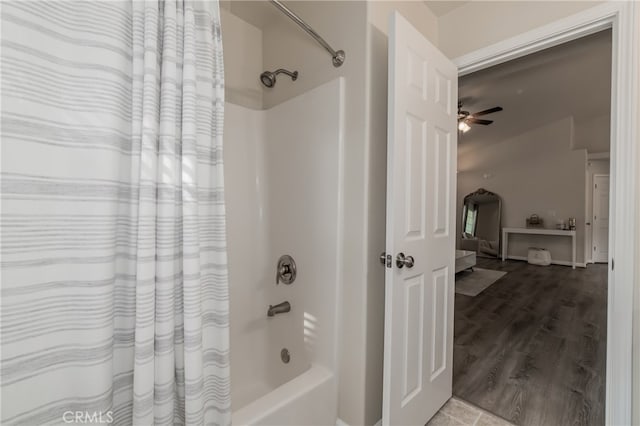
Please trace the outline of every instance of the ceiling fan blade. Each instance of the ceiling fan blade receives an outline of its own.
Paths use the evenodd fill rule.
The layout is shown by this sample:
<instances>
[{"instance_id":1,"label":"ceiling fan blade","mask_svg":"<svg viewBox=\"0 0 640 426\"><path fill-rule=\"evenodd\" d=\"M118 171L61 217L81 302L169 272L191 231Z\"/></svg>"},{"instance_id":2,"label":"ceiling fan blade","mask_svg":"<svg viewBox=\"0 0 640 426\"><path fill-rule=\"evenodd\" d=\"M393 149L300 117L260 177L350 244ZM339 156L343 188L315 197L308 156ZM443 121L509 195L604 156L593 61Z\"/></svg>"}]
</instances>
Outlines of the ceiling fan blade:
<instances>
[{"instance_id":1,"label":"ceiling fan blade","mask_svg":"<svg viewBox=\"0 0 640 426\"><path fill-rule=\"evenodd\" d=\"M465 120L471 123L484 125L488 125L494 122L491 120L478 119L471 117L470 117Z\"/></svg>"},{"instance_id":2,"label":"ceiling fan blade","mask_svg":"<svg viewBox=\"0 0 640 426\"><path fill-rule=\"evenodd\" d=\"M490 114L496 112L502 111L503 109L503 108L498 106L489 109L474 113L473 116L480 116Z\"/></svg>"}]
</instances>

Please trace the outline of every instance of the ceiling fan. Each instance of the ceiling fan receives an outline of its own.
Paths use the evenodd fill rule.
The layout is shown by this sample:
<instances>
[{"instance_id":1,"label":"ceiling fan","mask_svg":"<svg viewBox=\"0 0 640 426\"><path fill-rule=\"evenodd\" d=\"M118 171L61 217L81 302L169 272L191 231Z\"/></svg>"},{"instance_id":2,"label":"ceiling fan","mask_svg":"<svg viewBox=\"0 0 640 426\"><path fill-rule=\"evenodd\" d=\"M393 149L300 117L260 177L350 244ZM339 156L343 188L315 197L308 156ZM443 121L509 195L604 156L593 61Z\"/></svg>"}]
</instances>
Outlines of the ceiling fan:
<instances>
[{"instance_id":1,"label":"ceiling fan","mask_svg":"<svg viewBox=\"0 0 640 426\"><path fill-rule=\"evenodd\" d=\"M458 103L458 128L462 133L466 133L471 128L471 124L489 125L493 122L492 120L478 119L477 117L501 111L504 109L502 107L498 106L481 111L471 114L470 112L462 110L462 103L460 100Z\"/></svg>"}]
</instances>

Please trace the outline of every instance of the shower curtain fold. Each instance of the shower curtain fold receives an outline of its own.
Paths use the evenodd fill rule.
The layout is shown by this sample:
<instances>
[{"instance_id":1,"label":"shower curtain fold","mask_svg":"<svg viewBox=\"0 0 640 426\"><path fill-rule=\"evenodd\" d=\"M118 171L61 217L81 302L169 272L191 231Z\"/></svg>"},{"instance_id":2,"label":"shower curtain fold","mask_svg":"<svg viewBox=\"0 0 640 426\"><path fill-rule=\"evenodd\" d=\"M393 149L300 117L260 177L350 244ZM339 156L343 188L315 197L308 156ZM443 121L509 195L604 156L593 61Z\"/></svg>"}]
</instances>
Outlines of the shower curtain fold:
<instances>
[{"instance_id":1,"label":"shower curtain fold","mask_svg":"<svg viewBox=\"0 0 640 426\"><path fill-rule=\"evenodd\" d=\"M230 424L229 325L223 170L222 166L223 72L218 2L169 0L120 2L40 2L38 9L21 2L4 2L2 10L2 326L2 424L66 424L71 415L99 416L120 425Z\"/></svg>"}]
</instances>

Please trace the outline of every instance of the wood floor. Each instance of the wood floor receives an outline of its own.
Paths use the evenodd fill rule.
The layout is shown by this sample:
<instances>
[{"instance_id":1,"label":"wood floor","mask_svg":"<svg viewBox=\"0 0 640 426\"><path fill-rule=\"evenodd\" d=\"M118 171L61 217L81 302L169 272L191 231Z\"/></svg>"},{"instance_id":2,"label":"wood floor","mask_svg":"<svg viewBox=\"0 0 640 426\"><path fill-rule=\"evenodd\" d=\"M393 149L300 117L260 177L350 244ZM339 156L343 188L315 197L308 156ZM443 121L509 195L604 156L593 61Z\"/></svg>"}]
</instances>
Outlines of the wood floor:
<instances>
[{"instance_id":1,"label":"wood floor","mask_svg":"<svg viewBox=\"0 0 640 426\"><path fill-rule=\"evenodd\" d=\"M607 286L607 266L600 264L574 270L565 266L535 266L519 261L503 261L478 258L477 267L508 271L506 275L476 297L456 294L455 305L454 370L453 394L459 398L470 402L519 426L604 425Z\"/></svg>"}]
</instances>

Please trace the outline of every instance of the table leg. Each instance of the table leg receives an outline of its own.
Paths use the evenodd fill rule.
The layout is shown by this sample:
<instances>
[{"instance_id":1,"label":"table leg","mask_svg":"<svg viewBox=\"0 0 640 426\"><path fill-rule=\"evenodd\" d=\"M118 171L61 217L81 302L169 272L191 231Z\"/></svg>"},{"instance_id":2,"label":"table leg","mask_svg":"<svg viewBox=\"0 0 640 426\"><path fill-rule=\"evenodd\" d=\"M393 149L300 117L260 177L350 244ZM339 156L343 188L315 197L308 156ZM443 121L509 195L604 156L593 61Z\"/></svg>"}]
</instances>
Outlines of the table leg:
<instances>
[{"instance_id":1,"label":"table leg","mask_svg":"<svg viewBox=\"0 0 640 426\"><path fill-rule=\"evenodd\" d=\"M576 239L575 235L572 235L572 269L576 269Z\"/></svg>"}]
</instances>

